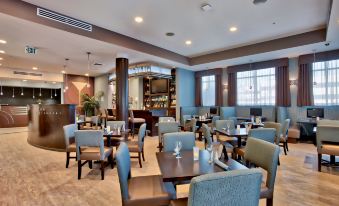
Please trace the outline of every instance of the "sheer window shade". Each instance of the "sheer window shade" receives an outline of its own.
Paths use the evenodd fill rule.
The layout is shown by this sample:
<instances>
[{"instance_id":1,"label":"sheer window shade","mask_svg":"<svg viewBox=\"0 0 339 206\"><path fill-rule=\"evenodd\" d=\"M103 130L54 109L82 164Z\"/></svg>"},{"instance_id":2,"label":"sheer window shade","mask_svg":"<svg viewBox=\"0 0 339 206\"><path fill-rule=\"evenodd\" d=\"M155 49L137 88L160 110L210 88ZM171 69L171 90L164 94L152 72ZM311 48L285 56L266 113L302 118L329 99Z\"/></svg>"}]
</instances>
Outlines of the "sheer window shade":
<instances>
[{"instance_id":1,"label":"sheer window shade","mask_svg":"<svg viewBox=\"0 0 339 206\"><path fill-rule=\"evenodd\" d=\"M215 106L215 97L216 93L215 80L215 75L212 75L208 76L203 76L201 79L201 84L202 88L201 92L202 100L202 105L205 106Z\"/></svg>"}]
</instances>

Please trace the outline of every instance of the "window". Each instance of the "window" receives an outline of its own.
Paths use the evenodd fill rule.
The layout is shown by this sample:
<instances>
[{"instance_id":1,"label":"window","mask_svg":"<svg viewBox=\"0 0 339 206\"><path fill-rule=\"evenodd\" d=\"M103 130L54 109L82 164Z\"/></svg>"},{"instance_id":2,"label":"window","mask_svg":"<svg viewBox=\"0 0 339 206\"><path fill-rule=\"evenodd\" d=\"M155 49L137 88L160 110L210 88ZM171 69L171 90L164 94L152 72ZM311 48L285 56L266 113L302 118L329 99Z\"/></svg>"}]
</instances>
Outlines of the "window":
<instances>
[{"instance_id":1,"label":"window","mask_svg":"<svg viewBox=\"0 0 339 206\"><path fill-rule=\"evenodd\" d=\"M205 106L215 106L215 76L213 75L209 76L203 76L202 79L202 105Z\"/></svg>"},{"instance_id":2,"label":"window","mask_svg":"<svg viewBox=\"0 0 339 206\"><path fill-rule=\"evenodd\" d=\"M313 88L314 104L317 105L339 105L339 60L331 60L333 61L317 62L313 63Z\"/></svg>"},{"instance_id":3,"label":"window","mask_svg":"<svg viewBox=\"0 0 339 206\"><path fill-rule=\"evenodd\" d=\"M237 105L275 105L276 82L275 73L275 68L266 68L268 69L263 69L241 72L237 72Z\"/></svg>"}]
</instances>

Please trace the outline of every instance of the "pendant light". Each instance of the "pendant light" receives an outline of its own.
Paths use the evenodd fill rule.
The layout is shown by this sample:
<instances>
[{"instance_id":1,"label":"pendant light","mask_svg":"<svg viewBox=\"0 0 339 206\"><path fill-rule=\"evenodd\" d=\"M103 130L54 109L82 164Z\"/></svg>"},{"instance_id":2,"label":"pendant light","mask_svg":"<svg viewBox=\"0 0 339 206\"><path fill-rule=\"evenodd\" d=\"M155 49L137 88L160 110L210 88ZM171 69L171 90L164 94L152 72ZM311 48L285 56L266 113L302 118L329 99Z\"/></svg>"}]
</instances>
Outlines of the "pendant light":
<instances>
[{"instance_id":1,"label":"pendant light","mask_svg":"<svg viewBox=\"0 0 339 206\"><path fill-rule=\"evenodd\" d=\"M250 60L250 71L252 71L252 60ZM252 85L250 85L249 90L252 90Z\"/></svg>"},{"instance_id":2,"label":"pendant light","mask_svg":"<svg viewBox=\"0 0 339 206\"><path fill-rule=\"evenodd\" d=\"M312 70L315 66L316 60L316 50L315 49L311 51L313 51L313 59ZM314 80L313 85L317 85L317 82L315 81Z\"/></svg>"},{"instance_id":3,"label":"pendant light","mask_svg":"<svg viewBox=\"0 0 339 206\"><path fill-rule=\"evenodd\" d=\"M21 96L25 95L24 94L23 91L23 87L21 87Z\"/></svg>"},{"instance_id":4,"label":"pendant light","mask_svg":"<svg viewBox=\"0 0 339 206\"><path fill-rule=\"evenodd\" d=\"M56 97L57 95L56 90L55 88L55 92L54 96Z\"/></svg>"},{"instance_id":5,"label":"pendant light","mask_svg":"<svg viewBox=\"0 0 339 206\"><path fill-rule=\"evenodd\" d=\"M66 57L64 66L65 76L65 81L64 85L65 83L64 93L69 89L68 84L67 68L67 66L69 59L67 58Z\"/></svg>"},{"instance_id":6,"label":"pendant light","mask_svg":"<svg viewBox=\"0 0 339 206\"><path fill-rule=\"evenodd\" d=\"M50 89L51 96L50 97L52 100L53 98L53 91L54 90Z\"/></svg>"},{"instance_id":7,"label":"pendant light","mask_svg":"<svg viewBox=\"0 0 339 206\"><path fill-rule=\"evenodd\" d=\"M90 54L92 53L88 52L87 51L88 59L88 63L87 68L88 66L87 70L88 68L88 72L90 72ZM87 88L91 88L89 87L91 86L89 82L90 78L88 74L87 76L87 85L86 83Z\"/></svg>"},{"instance_id":8,"label":"pendant light","mask_svg":"<svg viewBox=\"0 0 339 206\"><path fill-rule=\"evenodd\" d=\"M33 94L32 98L35 99L34 88L33 89Z\"/></svg>"},{"instance_id":9,"label":"pendant light","mask_svg":"<svg viewBox=\"0 0 339 206\"><path fill-rule=\"evenodd\" d=\"M2 81L0 86L1 88L0 95L3 96Z\"/></svg>"},{"instance_id":10,"label":"pendant light","mask_svg":"<svg viewBox=\"0 0 339 206\"><path fill-rule=\"evenodd\" d=\"M13 89L12 98L15 98L14 91L14 86Z\"/></svg>"},{"instance_id":11,"label":"pendant light","mask_svg":"<svg viewBox=\"0 0 339 206\"><path fill-rule=\"evenodd\" d=\"M42 95L41 90L41 86L40 88L39 97L43 96Z\"/></svg>"}]
</instances>

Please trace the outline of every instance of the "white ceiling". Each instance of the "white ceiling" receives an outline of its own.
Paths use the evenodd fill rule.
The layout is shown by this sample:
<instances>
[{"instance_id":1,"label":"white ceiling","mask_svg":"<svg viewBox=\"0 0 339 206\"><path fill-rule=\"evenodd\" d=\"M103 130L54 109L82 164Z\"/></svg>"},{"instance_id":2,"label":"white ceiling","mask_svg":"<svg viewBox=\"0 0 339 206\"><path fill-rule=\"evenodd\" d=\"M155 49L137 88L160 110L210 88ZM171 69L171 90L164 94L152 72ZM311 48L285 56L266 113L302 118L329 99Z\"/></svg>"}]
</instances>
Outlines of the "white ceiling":
<instances>
[{"instance_id":1,"label":"white ceiling","mask_svg":"<svg viewBox=\"0 0 339 206\"><path fill-rule=\"evenodd\" d=\"M213 7L212 11L203 14L199 8L201 3L194 0L163 0L159 1L145 0L134 1L130 0L119 1L107 0L96 1L84 0L60 1L28 0L26 1L66 15L127 35L184 55L192 56L273 39L325 27L328 19L329 0L269 0L266 4L254 6L251 0L225 0L221 1L213 0L208 1ZM4 58L1 62L4 67L32 70L33 65L39 67L39 71L55 72L59 73L62 69L65 57L70 59L67 73L82 74L89 73L94 76L106 73L115 67L115 58L117 53L128 53L130 63L145 61L153 61L173 66L195 70L200 70L246 63L250 61L261 61L284 57L295 57L302 54L310 53L315 49L319 51L339 49L339 0L334 0L327 35L327 40L332 43L327 47L321 43L237 58L193 66L184 65L168 60L107 43L70 33L17 18L0 13L0 39L6 39L8 44L0 44L0 50L5 50L6 54L0 56ZM92 63L97 62L105 64L100 67L93 67L88 73L86 51L92 52ZM23 48L27 45L36 46L39 50L37 55L26 55ZM141 16L145 19L141 25L134 22L134 16ZM234 33L228 32L228 27L233 25L238 26L238 31ZM176 37L166 37L165 32L176 32ZM187 39L191 39L194 43L188 47L183 43ZM276 22L275 26L271 22Z\"/></svg>"},{"instance_id":2,"label":"white ceiling","mask_svg":"<svg viewBox=\"0 0 339 206\"><path fill-rule=\"evenodd\" d=\"M56 1L36 0L24 0L30 3L76 18L101 27L126 35L175 52L190 57L221 50L259 42L309 31L325 27L327 23L330 5L330 0L268 0L266 4L254 5L251 0L210 0L206 1L188 0L104 0L97 1L89 0L60 0ZM200 8L201 4L207 2L214 8L208 12L202 12ZM142 16L145 22L138 24L133 21L135 16ZM232 26L236 26L239 31L232 33L228 30ZM173 37L164 36L166 32L173 32L177 35ZM189 39L194 43L190 46L186 46L184 42ZM271 24L276 21L275 25Z\"/></svg>"}]
</instances>

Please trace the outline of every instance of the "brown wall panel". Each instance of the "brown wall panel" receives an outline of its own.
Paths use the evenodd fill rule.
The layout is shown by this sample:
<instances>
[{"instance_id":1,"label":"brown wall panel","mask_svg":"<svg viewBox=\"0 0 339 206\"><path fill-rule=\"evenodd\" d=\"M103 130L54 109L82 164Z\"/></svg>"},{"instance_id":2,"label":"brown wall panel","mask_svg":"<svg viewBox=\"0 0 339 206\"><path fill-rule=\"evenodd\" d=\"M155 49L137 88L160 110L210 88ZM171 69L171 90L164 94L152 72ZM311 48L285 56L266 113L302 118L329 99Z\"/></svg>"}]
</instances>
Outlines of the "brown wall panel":
<instances>
[{"instance_id":1,"label":"brown wall panel","mask_svg":"<svg viewBox=\"0 0 339 206\"><path fill-rule=\"evenodd\" d=\"M81 103L81 99L80 95L83 93L92 96L94 95L94 78L92 77L89 78L90 87L88 88L86 85L88 81L88 77L84 76L74 75L67 75L67 80L68 89L64 94L64 103L67 104L74 104L78 105ZM64 82L66 83L65 79L66 79L65 75L64 77Z\"/></svg>"}]
</instances>

